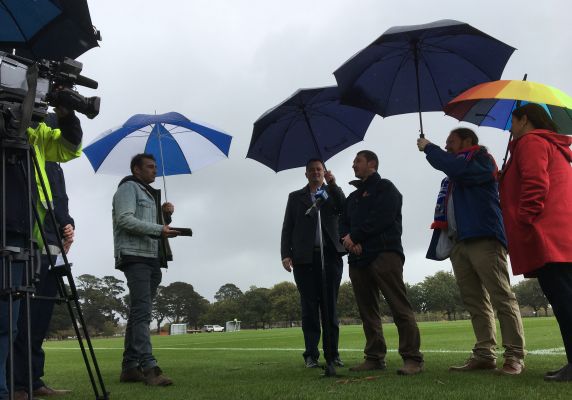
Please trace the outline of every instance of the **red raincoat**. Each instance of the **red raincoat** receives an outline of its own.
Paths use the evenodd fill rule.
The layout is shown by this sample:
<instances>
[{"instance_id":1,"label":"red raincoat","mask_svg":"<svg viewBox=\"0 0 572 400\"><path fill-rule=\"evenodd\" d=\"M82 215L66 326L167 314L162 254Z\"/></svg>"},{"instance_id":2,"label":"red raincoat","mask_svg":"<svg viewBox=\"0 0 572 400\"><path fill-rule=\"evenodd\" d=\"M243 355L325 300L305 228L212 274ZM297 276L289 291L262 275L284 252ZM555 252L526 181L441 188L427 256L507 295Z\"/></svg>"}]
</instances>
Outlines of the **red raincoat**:
<instances>
[{"instance_id":1,"label":"red raincoat","mask_svg":"<svg viewBox=\"0 0 572 400\"><path fill-rule=\"evenodd\" d=\"M533 276L535 271L548 263L561 262L572 262L572 168L570 164L572 160L572 152L569 147L572 143L572 137L556 134L547 130L536 129L511 142L509 146L511 157L504 170L500 186L500 198L513 274L518 275Z\"/></svg>"}]
</instances>

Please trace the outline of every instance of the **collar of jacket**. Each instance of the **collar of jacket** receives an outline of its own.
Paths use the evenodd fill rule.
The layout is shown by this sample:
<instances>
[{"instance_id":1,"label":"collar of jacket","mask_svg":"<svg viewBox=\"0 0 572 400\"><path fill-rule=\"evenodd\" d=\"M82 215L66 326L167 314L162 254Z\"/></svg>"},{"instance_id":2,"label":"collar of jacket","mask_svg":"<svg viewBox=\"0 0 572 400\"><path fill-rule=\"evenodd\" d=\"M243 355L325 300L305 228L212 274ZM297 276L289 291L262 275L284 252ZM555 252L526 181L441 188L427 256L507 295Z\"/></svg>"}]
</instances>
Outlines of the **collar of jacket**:
<instances>
[{"instance_id":1,"label":"collar of jacket","mask_svg":"<svg viewBox=\"0 0 572 400\"><path fill-rule=\"evenodd\" d=\"M158 191L158 189L156 189L145 183L134 176L130 175L125 177L120 181L119 186L126 182L131 181L135 182L143 186L151 195L155 196Z\"/></svg>"},{"instance_id":2,"label":"collar of jacket","mask_svg":"<svg viewBox=\"0 0 572 400\"><path fill-rule=\"evenodd\" d=\"M349 182L349 184L357 188L357 189L361 189L381 180L381 177L378 172L374 172L365 180L359 180L361 179L354 180Z\"/></svg>"},{"instance_id":3,"label":"collar of jacket","mask_svg":"<svg viewBox=\"0 0 572 400\"><path fill-rule=\"evenodd\" d=\"M312 206L311 195L309 184L308 184L303 188L301 189L300 194L301 199L303 203L309 206ZM325 183L318 189L323 190L321 189L326 190L327 186Z\"/></svg>"}]
</instances>

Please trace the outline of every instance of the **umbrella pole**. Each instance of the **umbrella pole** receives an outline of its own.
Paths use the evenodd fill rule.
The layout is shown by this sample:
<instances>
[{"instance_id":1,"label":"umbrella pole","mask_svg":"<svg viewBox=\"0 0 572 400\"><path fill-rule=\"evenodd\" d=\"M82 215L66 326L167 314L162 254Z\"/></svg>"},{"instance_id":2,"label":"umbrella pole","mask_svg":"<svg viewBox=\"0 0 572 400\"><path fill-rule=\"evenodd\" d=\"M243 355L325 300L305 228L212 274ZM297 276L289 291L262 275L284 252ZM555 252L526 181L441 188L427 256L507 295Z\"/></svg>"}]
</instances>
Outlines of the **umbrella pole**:
<instances>
[{"instance_id":1,"label":"umbrella pole","mask_svg":"<svg viewBox=\"0 0 572 400\"><path fill-rule=\"evenodd\" d=\"M303 116L311 135L311 137L315 146L317 154L318 154L321 161L323 162L325 161L315 136L309 119L307 115L305 107L304 109L303 107L302 112Z\"/></svg>"},{"instance_id":2,"label":"umbrella pole","mask_svg":"<svg viewBox=\"0 0 572 400\"><path fill-rule=\"evenodd\" d=\"M418 40L412 40L411 44L413 48L416 77L417 97L418 103L418 111L420 127L420 138L424 138L423 126L421 108L421 101L419 71L418 43Z\"/></svg>"},{"instance_id":3,"label":"umbrella pole","mask_svg":"<svg viewBox=\"0 0 572 400\"><path fill-rule=\"evenodd\" d=\"M161 162L162 174L163 182L165 197L165 202L168 202L168 198L166 184L166 180L164 163L164 159L162 145L160 132L159 131L157 132L158 138L159 146Z\"/></svg>"},{"instance_id":4,"label":"umbrella pole","mask_svg":"<svg viewBox=\"0 0 572 400\"><path fill-rule=\"evenodd\" d=\"M503 159L503 163L501 168L501 172L503 171L506 164L509 150L509 145L511 141L513 136L511 131L507 145L506 152L505 150L505 155ZM517 99L515 109L520 107L521 103L521 101ZM522 80L525 81L527 80L527 75L526 72Z\"/></svg>"}]
</instances>

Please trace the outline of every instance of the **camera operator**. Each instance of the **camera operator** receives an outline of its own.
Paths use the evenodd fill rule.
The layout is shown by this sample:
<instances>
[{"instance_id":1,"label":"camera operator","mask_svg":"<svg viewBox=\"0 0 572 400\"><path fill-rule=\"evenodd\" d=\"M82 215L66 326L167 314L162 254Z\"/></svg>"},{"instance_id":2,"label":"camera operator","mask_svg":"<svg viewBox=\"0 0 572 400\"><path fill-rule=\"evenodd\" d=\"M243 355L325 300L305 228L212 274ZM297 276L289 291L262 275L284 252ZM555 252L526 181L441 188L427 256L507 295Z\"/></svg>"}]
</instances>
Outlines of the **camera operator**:
<instances>
[{"instance_id":1,"label":"camera operator","mask_svg":"<svg viewBox=\"0 0 572 400\"><path fill-rule=\"evenodd\" d=\"M51 190L46 176L45 161L66 162L81 155L81 148L82 132L80 122L74 112L61 107L55 107L59 129L53 129L42 122L35 129L29 128L27 132L27 138L37 157L40 170L36 170L30 161L29 169L25 164L26 156L21 156L22 150L6 148L6 171L0 171L4 174L6 191L5 195L6 225L6 245L22 248L28 248L30 234L42 249L43 245L39 232L39 227L35 225L31 233L28 221L29 215L32 211L28 209L28 192L26 171L34 171L36 185L32 184L31 197L32 203L36 208L42 222L46 213L47 203L52 201ZM6 368L9 350L11 346L9 342L9 306L8 295L3 294L0 300L0 400L8 399L8 391L6 379ZM9 289L14 286L21 286L24 274L24 262L12 262L12 282L5 282L4 257L0 261L0 281L4 285L1 289ZM20 300L14 299L12 309L13 337L16 339L20 304ZM39 182L40 176L46 184L48 196L44 195ZM20 392L18 399L27 399L28 395L24 392Z\"/></svg>"},{"instance_id":2,"label":"camera operator","mask_svg":"<svg viewBox=\"0 0 572 400\"><path fill-rule=\"evenodd\" d=\"M57 233L59 229L63 242L64 252L68 252L74 238L75 224L73 218L69 215L68 202L63 171L59 164L54 162L46 162L45 168L52 194L54 211L57 226L54 227L49 217L44 222L44 230L54 266L60 250L58 246ZM42 348L43 342L47 335L55 304L54 300L46 299L34 299L31 303L30 315L32 374L33 396L44 396L63 395L71 391L54 389L46 385L41 379L44 374L45 354ZM24 395L18 392L28 390L27 340L25 307L20 307L20 315L18 323L18 334L14 343L14 382L16 397ZM47 254L42 254L39 282L35 285L36 295L48 298L55 298L58 294L57 272L50 270L50 261ZM55 114L49 114L46 120L46 124L54 128L58 126Z\"/></svg>"}]
</instances>

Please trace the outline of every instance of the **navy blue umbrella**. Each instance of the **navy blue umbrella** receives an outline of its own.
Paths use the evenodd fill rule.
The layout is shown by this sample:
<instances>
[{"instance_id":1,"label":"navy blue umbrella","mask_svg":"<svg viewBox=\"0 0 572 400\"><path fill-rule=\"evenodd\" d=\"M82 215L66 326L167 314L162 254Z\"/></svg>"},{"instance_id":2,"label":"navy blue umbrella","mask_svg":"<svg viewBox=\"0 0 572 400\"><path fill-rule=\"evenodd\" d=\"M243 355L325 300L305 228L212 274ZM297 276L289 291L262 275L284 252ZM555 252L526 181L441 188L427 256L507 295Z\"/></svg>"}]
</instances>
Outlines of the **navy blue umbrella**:
<instances>
[{"instance_id":1,"label":"navy blue umbrella","mask_svg":"<svg viewBox=\"0 0 572 400\"><path fill-rule=\"evenodd\" d=\"M415 112L419 113L421 135L423 135L421 111L441 111L449 101L465 90L480 83L499 79L509 58L515 49L465 23L452 20L441 20L429 24L392 27L367 47L355 55L334 72L335 77L342 94L342 102L370 110L384 117Z\"/></svg>"},{"instance_id":2,"label":"navy blue umbrella","mask_svg":"<svg viewBox=\"0 0 572 400\"><path fill-rule=\"evenodd\" d=\"M267 111L254 124L253 133L247 157L256 160L277 172L283 170L304 166L311 159L319 159L325 161L344 149L362 140L375 114L369 111L354 107L341 104L337 86L299 90L279 105Z\"/></svg>"},{"instance_id":3,"label":"navy blue umbrella","mask_svg":"<svg viewBox=\"0 0 572 400\"><path fill-rule=\"evenodd\" d=\"M63 60L64 57L75 58L92 48L98 46L98 40L101 40L100 33L92 25L88 7L87 0L0 0L0 47L7 51L16 50L16 54L31 59L38 59Z\"/></svg>"}]
</instances>

